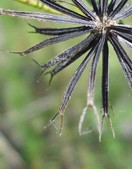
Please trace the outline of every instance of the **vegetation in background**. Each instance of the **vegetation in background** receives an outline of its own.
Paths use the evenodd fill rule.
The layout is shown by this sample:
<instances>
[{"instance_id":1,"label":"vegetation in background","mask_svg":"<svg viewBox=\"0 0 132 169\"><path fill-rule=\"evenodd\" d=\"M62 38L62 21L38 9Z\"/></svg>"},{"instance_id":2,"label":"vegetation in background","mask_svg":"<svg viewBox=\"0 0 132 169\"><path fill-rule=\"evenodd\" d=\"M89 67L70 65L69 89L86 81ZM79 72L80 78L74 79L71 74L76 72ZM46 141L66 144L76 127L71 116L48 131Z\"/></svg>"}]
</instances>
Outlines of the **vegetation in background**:
<instances>
[{"instance_id":1,"label":"vegetation in background","mask_svg":"<svg viewBox=\"0 0 132 169\"><path fill-rule=\"evenodd\" d=\"M114 116L113 121L116 133L116 139L112 139L111 134L106 123L102 143L98 143L97 134L93 124L94 123L92 115L87 117L84 125L89 126L89 129L92 129L92 133L81 137L78 135L77 128L78 123L81 110L84 106L85 100L86 79L88 75L88 68L81 79L71 102L66 112L64 134L60 137L59 137L55 128L51 126L48 130L43 131L43 127L57 109L61 97L67 81L75 70L81 60L76 63L57 75L49 88L48 87L48 77L43 77L38 84L37 81L41 70L32 62L32 58L36 59L40 62L45 62L55 54L59 53L72 44L72 42L65 43L61 46L55 45L52 47L48 47L48 49L37 52L27 57L20 57L10 53L6 50L13 51L20 51L37 42L43 39L45 37L37 35L25 33L33 30L22 19L12 18L1 16L0 25L1 48L0 77L0 84L1 88L0 95L0 117L1 121L0 130L0 167L7 169L14 165L12 168L27 168L34 169L51 168L55 169L62 168L73 169L88 168L93 169L108 168L127 169L131 168L132 164L131 160L132 156L131 139L132 141L132 128L131 124L132 114L131 112L132 108L131 101L132 97L115 56L114 52L110 51L111 57L112 57L111 64L110 98L113 109ZM14 2L11 5L9 0L0 2L0 6L9 9L28 9L34 11L35 8L30 7ZM99 109L100 107L100 85L97 85L96 101ZM45 23L30 21L30 23L44 27ZM97 82L101 81L100 77L101 71L99 67L97 78ZM131 22L131 17L126 22ZM131 54L129 49L128 51L129 55ZM58 129L59 124L56 124ZM84 86L81 88L78 86ZM47 27L51 25L46 25Z\"/></svg>"}]
</instances>

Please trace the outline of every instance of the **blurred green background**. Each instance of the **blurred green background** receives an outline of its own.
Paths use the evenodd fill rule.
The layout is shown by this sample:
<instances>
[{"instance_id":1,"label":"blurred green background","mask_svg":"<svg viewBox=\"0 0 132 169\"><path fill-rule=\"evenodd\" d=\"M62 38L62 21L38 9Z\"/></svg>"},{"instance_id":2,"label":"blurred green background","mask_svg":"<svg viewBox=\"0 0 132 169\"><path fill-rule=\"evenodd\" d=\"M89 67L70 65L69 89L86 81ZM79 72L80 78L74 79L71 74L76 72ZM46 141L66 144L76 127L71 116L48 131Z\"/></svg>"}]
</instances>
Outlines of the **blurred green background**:
<instances>
[{"instance_id":1,"label":"blurred green background","mask_svg":"<svg viewBox=\"0 0 132 169\"><path fill-rule=\"evenodd\" d=\"M78 131L78 125L79 119L86 102L86 98L87 84L89 72L89 67L88 67L78 83L72 98L65 112L63 135L60 137L57 130L59 127L59 116L54 127L53 125L45 130L42 129L49 121L57 110L66 87L70 78L75 71L82 59L73 64L54 77L50 87L48 86L49 76L45 76L40 79L39 83L37 83L41 70L32 60L32 58L36 59L39 63L46 63L46 61L56 55L76 42L77 39L48 47L24 57L10 53L10 51L21 51L42 40L47 37L42 35L27 33L34 30L26 24L28 23L25 19L13 18L6 16L0 16L0 169L132 169L132 95L112 47L110 53L110 101L113 108L110 113L117 138L113 139L107 118L105 125L101 144L98 140L98 134L96 130L96 125L94 121L95 117L89 111L84 123L84 129L87 128L92 129L91 133L87 135L79 136ZM34 11L41 11L33 7L9 0L0 0L0 8ZM100 63L97 76L97 81L95 99L98 109L101 115L101 63ZM41 23L36 21L28 20L28 22L41 27L57 27L56 24L46 23ZM125 21L130 24L132 23L132 18L130 18ZM130 50L126 49L131 58Z\"/></svg>"}]
</instances>

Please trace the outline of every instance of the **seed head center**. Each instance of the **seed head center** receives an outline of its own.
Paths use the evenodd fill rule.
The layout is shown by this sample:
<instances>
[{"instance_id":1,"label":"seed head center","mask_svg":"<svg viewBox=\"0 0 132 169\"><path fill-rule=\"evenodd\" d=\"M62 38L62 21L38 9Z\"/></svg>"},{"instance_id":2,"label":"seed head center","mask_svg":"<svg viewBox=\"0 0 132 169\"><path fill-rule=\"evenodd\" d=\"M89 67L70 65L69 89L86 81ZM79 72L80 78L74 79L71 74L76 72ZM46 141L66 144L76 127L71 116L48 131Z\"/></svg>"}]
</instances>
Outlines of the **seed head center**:
<instances>
[{"instance_id":1,"label":"seed head center","mask_svg":"<svg viewBox=\"0 0 132 169\"><path fill-rule=\"evenodd\" d=\"M97 19L95 25L96 23L96 30L100 32L107 31L107 28L111 26L111 25L115 25L118 23L116 21L112 19L107 17L108 16L103 16L103 18L101 19Z\"/></svg>"}]
</instances>

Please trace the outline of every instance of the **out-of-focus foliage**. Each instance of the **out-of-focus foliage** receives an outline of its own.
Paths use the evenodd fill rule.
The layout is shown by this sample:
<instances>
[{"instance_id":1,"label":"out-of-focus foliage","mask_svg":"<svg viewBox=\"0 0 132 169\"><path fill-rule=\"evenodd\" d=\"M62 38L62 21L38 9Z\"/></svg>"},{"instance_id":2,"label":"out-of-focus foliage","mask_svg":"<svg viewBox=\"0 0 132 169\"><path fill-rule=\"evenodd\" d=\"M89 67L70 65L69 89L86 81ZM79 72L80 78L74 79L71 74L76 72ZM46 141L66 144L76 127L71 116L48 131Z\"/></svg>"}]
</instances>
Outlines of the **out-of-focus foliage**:
<instances>
[{"instance_id":1,"label":"out-of-focus foliage","mask_svg":"<svg viewBox=\"0 0 132 169\"><path fill-rule=\"evenodd\" d=\"M5 16L0 16L0 168L5 169L81 169L100 169L104 168L111 169L131 169L132 163L132 148L131 144L132 140L132 103L131 105L132 96L120 67L115 57L115 53L111 49L110 58L111 62L110 97L110 101L113 108L114 117L111 115L117 138L113 139L109 126L106 122L101 144L98 140L98 135L95 128L94 120L91 112L87 115L87 119L85 119L85 127L92 129L92 133L80 137L78 134L78 124L81 113L86 101L85 95L87 78L89 73L87 69L81 79L75 91L71 101L65 113L65 123L63 133L61 137L57 134L57 129L53 126L44 131L43 128L57 110L64 90L71 76L80 62L80 60L59 74L54 78L50 87L48 85L49 76L43 76L38 84L37 81L39 77L40 69L32 60L33 58L42 63L47 61L48 59L57 54L72 44L71 41L49 47L40 51L36 52L29 56L23 57L8 52L11 51L20 51L27 48L45 38L44 36L28 33L32 30L24 20L19 18L13 18ZM39 10L30 6L13 1L7 0L0 0L0 7L8 9L28 10L32 11ZM98 72L96 92L96 102L99 106L100 95L101 91L100 87L101 79L101 63ZM27 20L32 24L43 27L48 27L48 23L43 23ZM132 22L132 18L128 18L126 22ZM59 129L59 122L54 124ZM131 55L130 49L128 51L129 55Z\"/></svg>"},{"instance_id":2,"label":"out-of-focus foliage","mask_svg":"<svg viewBox=\"0 0 132 169\"><path fill-rule=\"evenodd\" d=\"M39 1L40 0L16 0L16 1L24 4L27 5L34 7L37 9L39 9L43 10L47 12L58 13L54 10L53 10Z\"/></svg>"},{"instance_id":3,"label":"out-of-focus foliage","mask_svg":"<svg viewBox=\"0 0 132 169\"><path fill-rule=\"evenodd\" d=\"M19 2L24 3L24 4L33 6L37 8L44 8L46 6L44 5L38 0L16 0Z\"/></svg>"}]
</instances>

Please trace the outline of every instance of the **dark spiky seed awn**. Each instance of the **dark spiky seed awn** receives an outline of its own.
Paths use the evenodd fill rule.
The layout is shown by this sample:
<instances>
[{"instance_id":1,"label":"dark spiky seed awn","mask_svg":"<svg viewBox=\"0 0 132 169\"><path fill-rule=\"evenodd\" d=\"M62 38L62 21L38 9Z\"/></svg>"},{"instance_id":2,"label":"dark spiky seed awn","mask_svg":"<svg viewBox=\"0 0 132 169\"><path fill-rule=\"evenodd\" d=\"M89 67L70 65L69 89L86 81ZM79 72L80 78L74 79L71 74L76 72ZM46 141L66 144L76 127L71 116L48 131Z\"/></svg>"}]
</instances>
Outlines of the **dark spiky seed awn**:
<instances>
[{"instance_id":1,"label":"dark spiky seed awn","mask_svg":"<svg viewBox=\"0 0 132 169\"><path fill-rule=\"evenodd\" d=\"M132 16L132 2L128 2L128 0L111 0L110 2L107 0L99 0L99 3L95 0L90 0L93 8L92 10L81 0L71 0L74 6L76 6L80 10L80 14L63 6L58 2L54 0L40 0L41 2L60 13L61 14L52 14L36 12L31 12L15 11L0 9L0 14L6 15L23 17L29 19L33 19L43 21L59 22L64 23L74 24L74 27L64 28L38 28L30 24L29 25L34 28L36 33L53 36L50 38L39 43L24 51L20 52L14 52L22 55L26 55L32 52L53 44L68 40L85 34L87 37L79 43L74 45L57 56L56 56L43 65L40 65L42 69L42 73L48 69L55 65L55 67L50 71L46 73L51 73L51 78L56 74L72 63L84 54L86 53L86 56L73 75L66 89L60 106L58 111L55 115L50 121L48 125L52 124L56 117L59 115L61 116L61 121L60 134L62 133L64 112L79 79L86 67L89 61L92 60L89 79L87 98L87 104L83 111L80 119L79 128L79 133L82 134L82 126L85 114L88 108L92 108L96 116L98 130L101 140L102 129L104 118L108 117L114 137L114 131L112 127L112 124L109 113L109 51L108 42L111 43L117 55L117 57L122 68L125 76L128 82L130 88L132 88L132 61L123 48L120 42L124 44L132 50L132 25L123 25L119 21L128 17ZM102 109L103 113L102 124L101 124L97 109L94 103L94 95L96 74L99 58L102 51ZM81 26L76 26L77 23Z\"/></svg>"}]
</instances>

